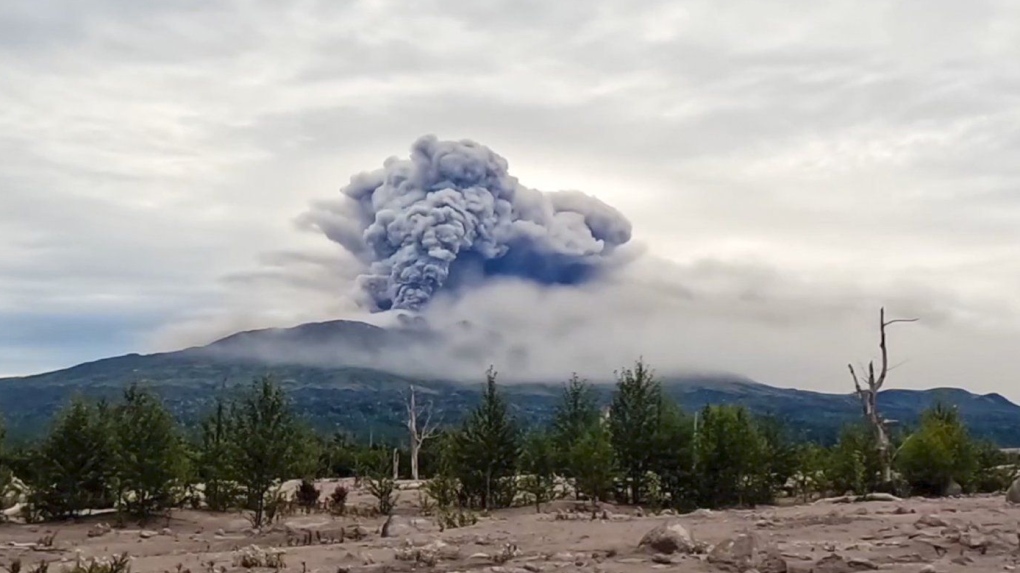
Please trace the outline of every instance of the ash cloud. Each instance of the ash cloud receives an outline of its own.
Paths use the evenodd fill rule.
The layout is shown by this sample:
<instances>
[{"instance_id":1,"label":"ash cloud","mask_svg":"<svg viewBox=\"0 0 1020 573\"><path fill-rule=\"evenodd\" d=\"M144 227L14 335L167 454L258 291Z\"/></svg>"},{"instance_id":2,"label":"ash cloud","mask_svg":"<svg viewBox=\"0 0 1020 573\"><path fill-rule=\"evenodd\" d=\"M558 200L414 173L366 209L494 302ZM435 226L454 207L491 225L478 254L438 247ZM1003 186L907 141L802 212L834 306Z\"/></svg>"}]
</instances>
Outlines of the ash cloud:
<instances>
[{"instance_id":1,"label":"ash cloud","mask_svg":"<svg viewBox=\"0 0 1020 573\"><path fill-rule=\"evenodd\" d=\"M356 282L371 310L420 310L438 293L477 284L495 277L512 277L543 285L574 285L589 282L614 263L618 248L631 240L632 225L618 210L592 196L576 191L545 192L525 187L509 174L507 160L482 144L469 140L445 141L428 134L413 142L409 159L388 158L379 170L357 174L342 191L340 200L317 202L300 220L304 226L317 229L357 257L364 267Z\"/></svg>"}]
</instances>

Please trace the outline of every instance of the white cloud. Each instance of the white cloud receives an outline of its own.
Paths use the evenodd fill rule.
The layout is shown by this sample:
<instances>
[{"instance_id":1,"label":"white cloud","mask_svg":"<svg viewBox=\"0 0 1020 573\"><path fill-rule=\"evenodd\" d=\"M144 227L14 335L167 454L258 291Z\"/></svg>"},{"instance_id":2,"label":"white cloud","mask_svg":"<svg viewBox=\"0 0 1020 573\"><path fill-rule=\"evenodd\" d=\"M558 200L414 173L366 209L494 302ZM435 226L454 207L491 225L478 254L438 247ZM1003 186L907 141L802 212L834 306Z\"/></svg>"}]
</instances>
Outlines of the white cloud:
<instances>
[{"instance_id":1,"label":"white cloud","mask_svg":"<svg viewBox=\"0 0 1020 573\"><path fill-rule=\"evenodd\" d=\"M776 383L845 390L844 361L869 355L877 305L929 318L896 334L909 363L896 373L904 385L963 385L979 391L1003 390L1020 372L1010 361L1020 307L1020 121L1019 7L1006 1L909 3L677 2L462 2L453 0L348 2L177 2L160 4L91 0L24 3L0 13L0 233L0 317L24 332L37 332L31 324L56 324L110 341L95 352L126 352L198 341L231 329L355 315L347 295L353 265L321 238L295 230L294 220L312 200L332 197L354 172L376 167L424 133L479 140L508 158L513 173L526 185L543 189L574 188L595 194L627 214L650 254L631 284L574 294L500 285L516 304L565 310L536 314L601 331L615 352L606 352L597 339L578 338L576 361L599 365L584 348L612 364L639 350L667 367L721 368ZM60 366L87 358L63 337L27 336L0 338L9 374ZM448 309L451 315L475 312L478 293ZM81 316L83 307L112 318L101 324Z\"/></svg>"}]
</instances>

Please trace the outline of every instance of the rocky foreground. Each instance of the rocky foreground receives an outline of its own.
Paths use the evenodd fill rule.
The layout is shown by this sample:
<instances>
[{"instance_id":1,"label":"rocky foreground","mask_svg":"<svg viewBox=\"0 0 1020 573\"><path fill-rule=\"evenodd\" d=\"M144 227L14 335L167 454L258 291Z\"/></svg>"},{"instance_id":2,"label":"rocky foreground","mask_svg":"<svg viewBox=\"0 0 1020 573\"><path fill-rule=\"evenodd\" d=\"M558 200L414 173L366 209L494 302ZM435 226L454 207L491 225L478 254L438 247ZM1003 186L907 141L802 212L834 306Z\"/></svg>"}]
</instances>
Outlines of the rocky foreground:
<instances>
[{"instance_id":1,"label":"rocky foreground","mask_svg":"<svg viewBox=\"0 0 1020 573\"><path fill-rule=\"evenodd\" d=\"M52 573L81 561L127 553L133 572L180 572L265 571L282 568L305 572L348 573L402 571L475 571L497 573L539 573L547 571L633 572L654 569L673 571L731 571L843 573L852 571L969 572L1014 570L1020 563L1020 507L1008 505L1001 496L934 500L914 499L895 502L832 503L726 511L701 511L682 516L646 514L639 509L605 506L595 514L572 502L558 501L539 514L532 508L518 508L497 513L470 526L443 530L430 518L419 516L411 503L405 501L387 525L384 518L335 517L319 513L289 517L261 531L253 531L244 516L185 511L147 527L109 528L100 515L80 523L53 525L0 525L0 567L21 559L23 571L32 570L39 561L48 561ZM351 498L356 505L368 505L370 499L361 494Z\"/></svg>"}]
</instances>

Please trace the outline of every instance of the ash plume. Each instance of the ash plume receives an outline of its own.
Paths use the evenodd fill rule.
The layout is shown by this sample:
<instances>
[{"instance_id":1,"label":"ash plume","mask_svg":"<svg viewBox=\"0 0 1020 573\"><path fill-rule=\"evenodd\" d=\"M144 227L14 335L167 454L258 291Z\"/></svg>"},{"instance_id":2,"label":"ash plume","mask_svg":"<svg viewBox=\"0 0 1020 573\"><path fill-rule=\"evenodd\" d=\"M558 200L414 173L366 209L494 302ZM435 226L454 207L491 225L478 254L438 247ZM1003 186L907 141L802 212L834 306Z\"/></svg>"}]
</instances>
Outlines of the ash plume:
<instances>
[{"instance_id":1,"label":"ash plume","mask_svg":"<svg viewBox=\"0 0 1020 573\"><path fill-rule=\"evenodd\" d=\"M413 143L409 159L388 158L379 170L355 175L342 191L340 200L317 202L303 218L303 224L317 229L355 255L364 267L356 282L373 311L394 309L419 310L442 290L454 289L496 276L509 276L540 284L577 284L589 281L607 267L616 248L631 240L631 224L620 212L596 198L577 191L544 192L526 187L508 173L508 161L483 145L470 140L444 141L428 134Z\"/></svg>"}]
</instances>

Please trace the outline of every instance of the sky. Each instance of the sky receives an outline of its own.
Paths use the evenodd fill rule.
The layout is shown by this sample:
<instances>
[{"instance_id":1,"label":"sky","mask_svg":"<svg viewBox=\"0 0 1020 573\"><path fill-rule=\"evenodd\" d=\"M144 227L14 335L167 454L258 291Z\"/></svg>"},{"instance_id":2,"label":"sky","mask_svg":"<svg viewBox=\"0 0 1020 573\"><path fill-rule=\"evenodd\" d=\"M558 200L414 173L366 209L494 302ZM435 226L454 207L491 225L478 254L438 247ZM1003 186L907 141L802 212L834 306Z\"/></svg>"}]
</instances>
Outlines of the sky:
<instances>
[{"instance_id":1,"label":"sky","mask_svg":"<svg viewBox=\"0 0 1020 573\"><path fill-rule=\"evenodd\" d=\"M958 386L1020 399L1015 347L1020 327L1020 3L1005 1L833 2L609 0L518 1L241 1L15 0L0 7L0 335L0 375L30 374L129 352L160 351L206 343L237 330L340 318L366 318L349 293L358 263L300 220L314 202L336 197L352 176L400 156L423 134L478 141L503 156L522 185L543 190L578 189L616 207L633 224L632 263L600 284L558 289L503 280L454 299L438 299L427 312L435 324L471 319L501 332L505 343L492 361L525 377L607 374L643 355L658 371L726 371L775 385L844 392L852 390L846 363L861 364L876 355L878 308L919 322L892 327L890 387Z\"/></svg>"}]
</instances>

